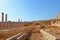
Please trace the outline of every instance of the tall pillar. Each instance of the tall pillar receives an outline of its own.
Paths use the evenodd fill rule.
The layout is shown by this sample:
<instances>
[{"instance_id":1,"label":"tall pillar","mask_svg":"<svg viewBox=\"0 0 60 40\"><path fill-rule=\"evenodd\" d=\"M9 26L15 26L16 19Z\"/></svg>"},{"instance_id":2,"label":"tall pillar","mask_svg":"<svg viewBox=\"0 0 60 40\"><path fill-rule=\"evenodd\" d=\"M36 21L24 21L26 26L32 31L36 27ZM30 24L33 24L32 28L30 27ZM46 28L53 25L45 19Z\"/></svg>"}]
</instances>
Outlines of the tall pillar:
<instances>
[{"instance_id":1,"label":"tall pillar","mask_svg":"<svg viewBox=\"0 0 60 40\"><path fill-rule=\"evenodd\" d=\"M2 27L4 27L4 13L2 11Z\"/></svg>"},{"instance_id":2,"label":"tall pillar","mask_svg":"<svg viewBox=\"0 0 60 40\"><path fill-rule=\"evenodd\" d=\"M5 22L7 22L7 13L5 16Z\"/></svg>"},{"instance_id":3,"label":"tall pillar","mask_svg":"<svg viewBox=\"0 0 60 40\"><path fill-rule=\"evenodd\" d=\"M2 22L4 22L4 13L2 11Z\"/></svg>"},{"instance_id":4,"label":"tall pillar","mask_svg":"<svg viewBox=\"0 0 60 40\"><path fill-rule=\"evenodd\" d=\"M5 27L7 28L7 14L5 14L5 24L6 26Z\"/></svg>"}]
</instances>

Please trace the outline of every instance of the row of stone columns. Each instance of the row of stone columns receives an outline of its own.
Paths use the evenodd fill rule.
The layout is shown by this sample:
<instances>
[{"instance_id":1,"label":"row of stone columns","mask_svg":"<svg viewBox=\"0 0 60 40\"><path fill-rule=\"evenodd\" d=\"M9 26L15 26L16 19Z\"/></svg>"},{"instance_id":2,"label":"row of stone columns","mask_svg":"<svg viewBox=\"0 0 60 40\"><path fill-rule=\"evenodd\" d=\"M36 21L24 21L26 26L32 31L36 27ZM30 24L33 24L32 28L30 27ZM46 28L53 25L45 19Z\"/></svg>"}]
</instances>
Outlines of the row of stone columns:
<instances>
[{"instance_id":1,"label":"row of stone columns","mask_svg":"<svg viewBox=\"0 0 60 40\"><path fill-rule=\"evenodd\" d=\"M4 27L4 13L2 11L2 27ZM5 14L5 24L7 28L7 14Z\"/></svg>"},{"instance_id":2,"label":"row of stone columns","mask_svg":"<svg viewBox=\"0 0 60 40\"><path fill-rule=\"evenodd\" d=\"M2 23L0 25L3 30L3 28L9 28L9 27L13 27L13 26L20 26L20 19L18 19L18 22L15 22L15 23L9 21L7 22L7 14L4 15L4 13L2 12ZM4 18L5 18L5 21L4 21ZM21 22L23 21L21 20ZM4 16L6 16L4 17Z\"/></svg>"}]
</instances>

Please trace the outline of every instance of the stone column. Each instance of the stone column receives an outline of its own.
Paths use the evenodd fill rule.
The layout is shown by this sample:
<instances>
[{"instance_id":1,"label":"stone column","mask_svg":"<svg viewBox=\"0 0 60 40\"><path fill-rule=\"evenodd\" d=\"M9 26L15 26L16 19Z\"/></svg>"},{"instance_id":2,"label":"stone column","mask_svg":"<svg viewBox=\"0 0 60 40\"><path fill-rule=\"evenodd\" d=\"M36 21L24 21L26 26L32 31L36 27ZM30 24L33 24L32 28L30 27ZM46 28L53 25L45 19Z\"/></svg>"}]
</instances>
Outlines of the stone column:
<instances>
[{"instance_id":1,"label":"stone column","mask_svg":"<svg viewBox=\"0 0 60 40\"><path fill-rule=\"evenodd\" d=\"M18 19L18 22L20 22L20 19Z\"/></svg>"},{"instance_id":2,"label":"stone column","mask_svg":"<svg viewBox=\"0 0 60 40\"><path fill-rule=\"evenodd\" d=\"M5 25L7 28L7 14L5 14Z\"/></svg>"},{"instance_id":3,"label":"stone column","mask_svg":"<svg viewBox=\"0 0 60 40\"><path fill-rule=\"evenodd\" d=\"M5 16L5 22L7 22L7 13Z\"/></svg>"},{"instance_id":4,"label":"stone column","mask_svg":"<svg viewBox=\"0 0 60 40\"><path fill-rule=\"evenodd\" d=\"M4 13L2 11L2 29L4 26Z\"/></svg>"}]
</instances>

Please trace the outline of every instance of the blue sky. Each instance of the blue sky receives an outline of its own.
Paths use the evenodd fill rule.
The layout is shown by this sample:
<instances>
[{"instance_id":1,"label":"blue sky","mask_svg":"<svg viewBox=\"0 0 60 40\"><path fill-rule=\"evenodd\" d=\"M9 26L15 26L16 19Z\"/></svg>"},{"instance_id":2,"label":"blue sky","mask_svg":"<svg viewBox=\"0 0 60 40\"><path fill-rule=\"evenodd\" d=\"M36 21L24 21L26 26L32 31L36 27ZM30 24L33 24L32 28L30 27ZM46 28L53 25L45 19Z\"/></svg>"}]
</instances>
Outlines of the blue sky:
<instances>
[{"instance_id":1,"label":"blue sky","mask_svg":"<svg viewBox=\"0 0 60 40\"><path fill-rule=\"evenodd\" d=\"M60 0L0 0L0 22L1 20L1 13L4 12L6 14L8 14L8 20L15 21L17 21L19 18L23 20L24 21L31 21L42 20L51 19L55 18L58 14L59 11L60 13Z\"/></svg>"}]
</instances>

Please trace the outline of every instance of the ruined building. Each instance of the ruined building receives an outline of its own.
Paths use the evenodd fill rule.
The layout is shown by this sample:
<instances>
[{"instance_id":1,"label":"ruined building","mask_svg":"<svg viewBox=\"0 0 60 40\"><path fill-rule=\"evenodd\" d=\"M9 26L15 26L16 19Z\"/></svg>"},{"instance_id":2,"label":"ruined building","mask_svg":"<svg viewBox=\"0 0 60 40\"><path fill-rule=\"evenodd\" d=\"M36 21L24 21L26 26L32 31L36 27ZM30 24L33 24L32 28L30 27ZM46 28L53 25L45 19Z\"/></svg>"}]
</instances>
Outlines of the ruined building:
<instances>
[{"instance_id":1,"label":"ruined building","mask_svg":"<svg viewBox=\"0 0 60 40\"><path fill-rule=\"evenodd\" d=\"M17 27L21 27L24 26L25 22L19 22L21 21L15 22L7 21L8 18L6 13L4 18L4 13L2 11L2 22L0 22L0 29L9 28ZM5 17L5 22L4 20ZM19 19L18 18L18 20L19 20Z\"/></svg>"},{"instance_id":2,"label":"ruined building","mask_svg":"<svg viewBox=\"0 0 60 40\"><path fill-rule=\"evenodd\" d=\"M51 25L54 26L60 26L60 12L59 11L57 18L56 16L56 20L55 18L52 22L51 20Z\"/></svg>"},{"instance_id":3,"label":"ruined building","mask_svg":"<svg viewBox=\"0 0 60 40\"><path fill-rule=\"evenodd\" d=\"M60 13L59 11L57 18L55 19L60 19Z\"/></svg>"}]
</instances>

